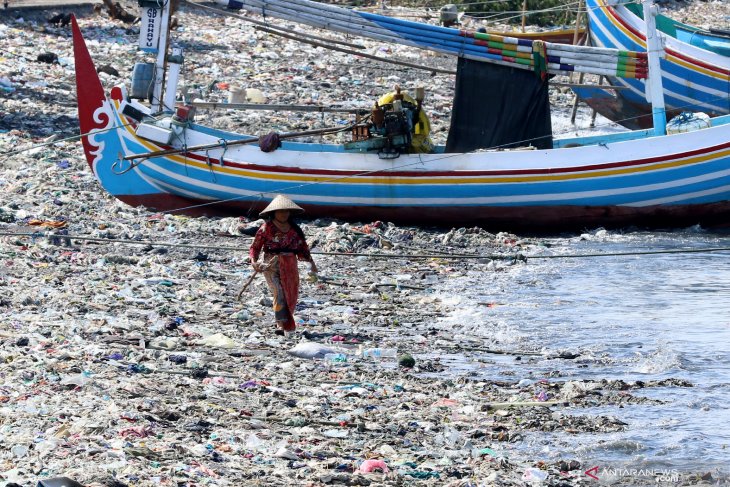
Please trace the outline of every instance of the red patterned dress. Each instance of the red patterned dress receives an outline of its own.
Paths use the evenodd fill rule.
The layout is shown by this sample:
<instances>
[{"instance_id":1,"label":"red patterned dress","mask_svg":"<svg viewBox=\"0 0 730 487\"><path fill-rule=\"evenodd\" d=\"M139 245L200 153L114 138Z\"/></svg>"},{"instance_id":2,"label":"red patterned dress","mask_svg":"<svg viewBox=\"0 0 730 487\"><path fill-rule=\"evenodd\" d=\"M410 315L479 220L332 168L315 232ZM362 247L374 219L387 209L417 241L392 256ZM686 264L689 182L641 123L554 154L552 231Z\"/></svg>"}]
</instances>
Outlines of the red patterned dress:
<instances>
[{"instance_id":1,"label":"red patterned dress","mask_svg":"<svg viewBox=\"0 0 730 487\"><path fill-rule=\"evenodd\" d=\"M296 327L293 315L298 300L299 284L299 276L297 259L311 263L312 259L309 248L299 228L292 224L290 229L286 232L280 231L273 222L267 222L259 228L250 249L250 258L252 263L257 262L263 250L265 271L264 275L273 296L273 308L276 320L284 331L293 331Z\"/></svg>"}]
</instances>

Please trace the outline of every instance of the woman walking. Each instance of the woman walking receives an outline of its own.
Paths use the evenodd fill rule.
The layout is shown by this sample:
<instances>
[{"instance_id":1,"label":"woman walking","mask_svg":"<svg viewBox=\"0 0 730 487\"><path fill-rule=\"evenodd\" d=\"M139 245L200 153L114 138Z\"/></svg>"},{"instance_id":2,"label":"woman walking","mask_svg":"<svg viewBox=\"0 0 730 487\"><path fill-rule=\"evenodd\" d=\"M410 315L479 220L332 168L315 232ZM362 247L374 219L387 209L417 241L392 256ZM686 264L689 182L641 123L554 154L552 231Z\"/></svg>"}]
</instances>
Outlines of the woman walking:
<instances>
[{"instance_id":1,"label":"woman walking","mask_svg":"<svg viewBox=\"0 0 730 487\"><path fill-rule=\"evenodd\" d=\"M303 232L299 226L291 220L292 215L300 214L305 211L284 195L277 195L271 203L260 213L261 217L267 220L258 230L250 249L250 259L255 271L263 273L273 296L273 306L277 327L276 333L282 335L288 331L294 331L296 327L293 315L298 298L299 282L298 260L309 262L311 266L311 272L317 274L317 267L313 260ZM259 260L263 253L263 260Z\"/></svg>"}]
</instances>

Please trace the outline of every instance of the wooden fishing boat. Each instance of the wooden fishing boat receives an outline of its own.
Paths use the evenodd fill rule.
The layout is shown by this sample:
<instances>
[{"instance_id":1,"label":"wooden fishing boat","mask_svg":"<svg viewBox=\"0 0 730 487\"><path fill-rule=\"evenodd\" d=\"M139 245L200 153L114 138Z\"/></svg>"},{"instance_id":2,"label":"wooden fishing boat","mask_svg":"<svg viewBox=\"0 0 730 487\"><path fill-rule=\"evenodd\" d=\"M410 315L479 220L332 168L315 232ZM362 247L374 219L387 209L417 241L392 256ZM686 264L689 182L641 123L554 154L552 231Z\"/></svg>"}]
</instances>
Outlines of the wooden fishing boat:
<instances>
[{"instance_id":1,"label":"wooden fishing boat","mask_svg":"<svg viewBox=\"0 0 730 487\"><path fill-rule=\"evenodd\" d=\"M174 105L174 56L166 56L167 46L158 53L158 70L171 65L165 97L155 90L155 99L162 103L162 116L153 117L161 106L147 110L129 98L124 87L114 87L109 95L104 92L75 18L73 24L75 62L82 141L89 164L102 187L124 203L175 214L208 215L234 214L254 216L276 193L286 193L305 208L309 217L330 217L363 221L382 220L414 224L441 225L481 225L502 229L548 231L603 226L642 225L672 227L695 224L716 225L730 222L730 118L715 119L713 128L672 135L655 135L651 130L553 141L554 148L542 150L487 150L447 154L439 147L424 153L353 150L341 145L284 141L278 150L266 152L252 142L257 138L204 127L186 118L186 108L178 108L176 113L165 113L164 107ZM626 74L641 74L640 55L636 64ZM607 57L608 50L596 50L597 55ZM607 69L601 62L594 69ZM472 56L484 56L475 49ZM493 61L507 62L503 56ZM172 134L171 140L159 140Z\"/></svg>"},{"instance_id":2,"label":"wooden fishing boat","mask_svg":"<svg viewBox=\"0 0 730 487\"><path fill-rule=\"evenodd\" d=\"M698 111L714 116L730 113L730 59L727 55L730 50L730 39L719 34L706 33L663 17L657 17L657 29L664 33L666 55L661 64L666 108L669 116L673 116L683 111ZM586 0L591 36L594 45L640 51L646 51L645 23L636 6L626 5L605 0ZM652 123L651 108L644 97L644 85L640 81L607 76L609 85L626 88L619 91L608 91L600 88L582 87L573 89L577 96L602 115L631 129L650 127Z\"/></svg>"},{"instance_id":3,"label":"wooden fishing boat","mask_svg":"<svg viewBox=\"0 0 730 487\"><path fill-rule=\"evenodd\" d=\"M692 45L711 52L726 56L730 56L730 32L714 29L707 30L694 26L682 23L662 14L656 16L657 30L686 44ZM623 6L633 14L643 20L643 12L640 5L632 3L627 3Z\"/></svg>"},{"instance_id":4,"label":"wooden fishing boat","mask_svg":"<svg viewBox=\"0 0 730 487\"><path fill-rule=\"evenodd\" d=\"M564 28L566 27L550 28L537 31L524 31L525 19L523 15L523 31L515 28L509 30L493 29L486 29L486 33L501 36L506 36L530 40L539 40L547 42L565 44L581 44L587 33L587 29L583 27ZM404 18L398 10L391 11L387 10L383 10L379 7L374 7L366 8L360 7L356 10L360 12L369 12L393 18ZM411 17L438 19L438 15L434 16L421 12ZM234 2L225 1L219 3L232 8L237 8ZM453 13L455 19L458 13Z\"/></svg>"}]
</instances>

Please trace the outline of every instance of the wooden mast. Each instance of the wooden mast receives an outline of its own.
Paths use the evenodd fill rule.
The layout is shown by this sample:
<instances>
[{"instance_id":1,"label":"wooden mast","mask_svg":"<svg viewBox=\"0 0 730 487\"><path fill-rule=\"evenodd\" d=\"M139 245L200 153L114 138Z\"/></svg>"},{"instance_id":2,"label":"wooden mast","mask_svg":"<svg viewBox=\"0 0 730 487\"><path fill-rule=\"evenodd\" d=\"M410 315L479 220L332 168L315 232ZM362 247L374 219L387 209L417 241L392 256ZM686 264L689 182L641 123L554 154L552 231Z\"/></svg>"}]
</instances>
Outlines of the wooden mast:
<instances>
[{"instance_id":1,"label":"wooden mast","mask_svg":"<svg viewBox=\"0 0 730 487\"><path fill-rule=\"evenodd\" d=\"M153 114L164 109L163 103L164 81L170 30L171 0L164 0L162 3L162 14L159 40L156 60L155 65L155 72L153 92L151 108Z\"/></svg>"}]
</instances>

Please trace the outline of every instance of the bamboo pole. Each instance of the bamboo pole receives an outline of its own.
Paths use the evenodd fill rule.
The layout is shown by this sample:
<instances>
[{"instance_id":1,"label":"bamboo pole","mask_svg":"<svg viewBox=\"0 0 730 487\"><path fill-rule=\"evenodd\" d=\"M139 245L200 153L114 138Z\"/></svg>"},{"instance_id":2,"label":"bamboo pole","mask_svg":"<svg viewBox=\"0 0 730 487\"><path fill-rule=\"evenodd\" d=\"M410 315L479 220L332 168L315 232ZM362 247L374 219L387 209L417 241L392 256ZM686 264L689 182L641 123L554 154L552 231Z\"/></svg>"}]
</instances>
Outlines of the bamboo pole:
<instances>
[{"instance_id":1,"label":"bamboo pole","mask_svg":"<svg viewBox=\"0 0 730 487\"><path fill-rule=\"evenodd\" d=\"M191 105L199 108L208 109L224 109L247 110L280 111L306 112L335 113L361 114L369 112L371 108L361 108L329 107L314 105L298 105L276 104L261 104L206 102L192 102Z\"/></svg>"},{"instance_id":2,"label":"bamboo pole","mask_svg":"<svg viewBox=\"0 0 730 487\"><path fill-rule=\"evenodd\" d=\"M584 6L584 0L579 0L578 11L576 15L576 21L573 40L573 45L577 45L580 31L580 25L582 21L582 14Z\"/></svg>"},{"instance_id":3,"label":"bamboo pole","mask_svg":"<svg viewBox=\"0 0 730 487\"><path fill-rule=\"evenodd\" d=\"M277 1L265 2L253 0L247 10L257 13L264 13L288 20L305 23L317 27L360 35L383 41L415 46L451 55L460 55L465 58L483 62L487 59L492 63L527 69L531 67L516 64L510 59L504 59L500 56L480 50L477 45L460 43L457 39L459 34L453 29L445 29L434 27L418 34L430 45L426 47L422 43L405 39L397 34L398 30L414 28L389 18L378 19L391 26L385 27L386 31L373 31L369 20L357 17L347 12L343 13L342 9L320 5L315 9L307 4L303 5L297 0L292 0L286 4ZM617 76L616 69L597 68L578 66L571 66L567 69L553 63L548 63L548 72L555 74L566 74L573 71ZM548 54L552 54L551 50L563 52L580 52L580 48L547 42ZM595 51L615 56L619 51L615 49L595 48ZM327 17L323 19L322 10L328 11ZM434 73L442 70L429 69ZM394 32L389 31L392 26Z\"/></svg>"},{"instance_id":4,"label":"bamboo pole","mask_svg":"<svg viewBox=\"0 0 730 487\"><path fill-rule=\"evenodd\" d=\"M527 0L523 0L522 9L521 26L521 30L524 34L526 27L526 18L527 4Z\"/></svg>"},{"instance_id":5,"label":"bamboo pole","mask_svg":"<svg viewBox=\"0 0 730 487\"><path fill-rule=\"evenodd\" d=\"M479 33L470 33L466 36L462 36L460 31L455 29L432 26L425 27L411 25L415 23L378 16L378 21L383 24L381 28L373 30L372 21L353 14L338 7L333 7L321 4L316 7L306 4L302 4L300 0L291 0L284 4L278 0L266 1L251 0L253 6L247 10L258 13L266 12L270 15L297 22L301 22L310 25L321 28L351 33L375 39L423 48L422 43L408 40L401 36L398 32L417 30L411 34L417 35L420 39L437 45L427 49L438 50L438 45L449 42L459 44L454 49L462 50L475 47L470 44L464 44L458 41L458 37L470 37L486 39L487 34ZM552 54L552 50L571 52L582 52L586 49L575 46L546 42L548 54ZM620 51L616 49L594 47L590 53L591 57L597 54L602 53L617 55ZM518 43L519 39L502 36L498 36L512 43ZM327 18L323 18L323 10L328 12ZM645 57L645 54L640 54L636 57Z\"/></svg>"},{"instance_id":6,"label":"bamboo pole","mask_svg":"<svg viewBox=\"0 0 730 487\"><path fill-rule=\"evenodd\" d=\"M170 149L159 151L155 151L147 153L134 154L121 158L124 160L145 159L162 156L193 152L218 148L225 146L245 145L257 142L264 136L247 139L240 139L188 147L177 149ZM281 134L279 139L284 139L310 135L323 135L347 130L348 127L328 128Z\"/></svg>"},{"instance_id":7,"label":"bamboo pole","mask_svg":"<svg viewBox=\"0 0 730 487\"><path fill-rule=\"evenodd\" d=\"M551 86L562 87L577 88L592 87L597 86L593 84L573 83L551 82L550 83ZM600 87L605 90L614 91L618 91L628 89L628 88L623 86L618 86L606 85ZM579 74L585 74L584 72Z\"/></svg>"}]
</instances>

